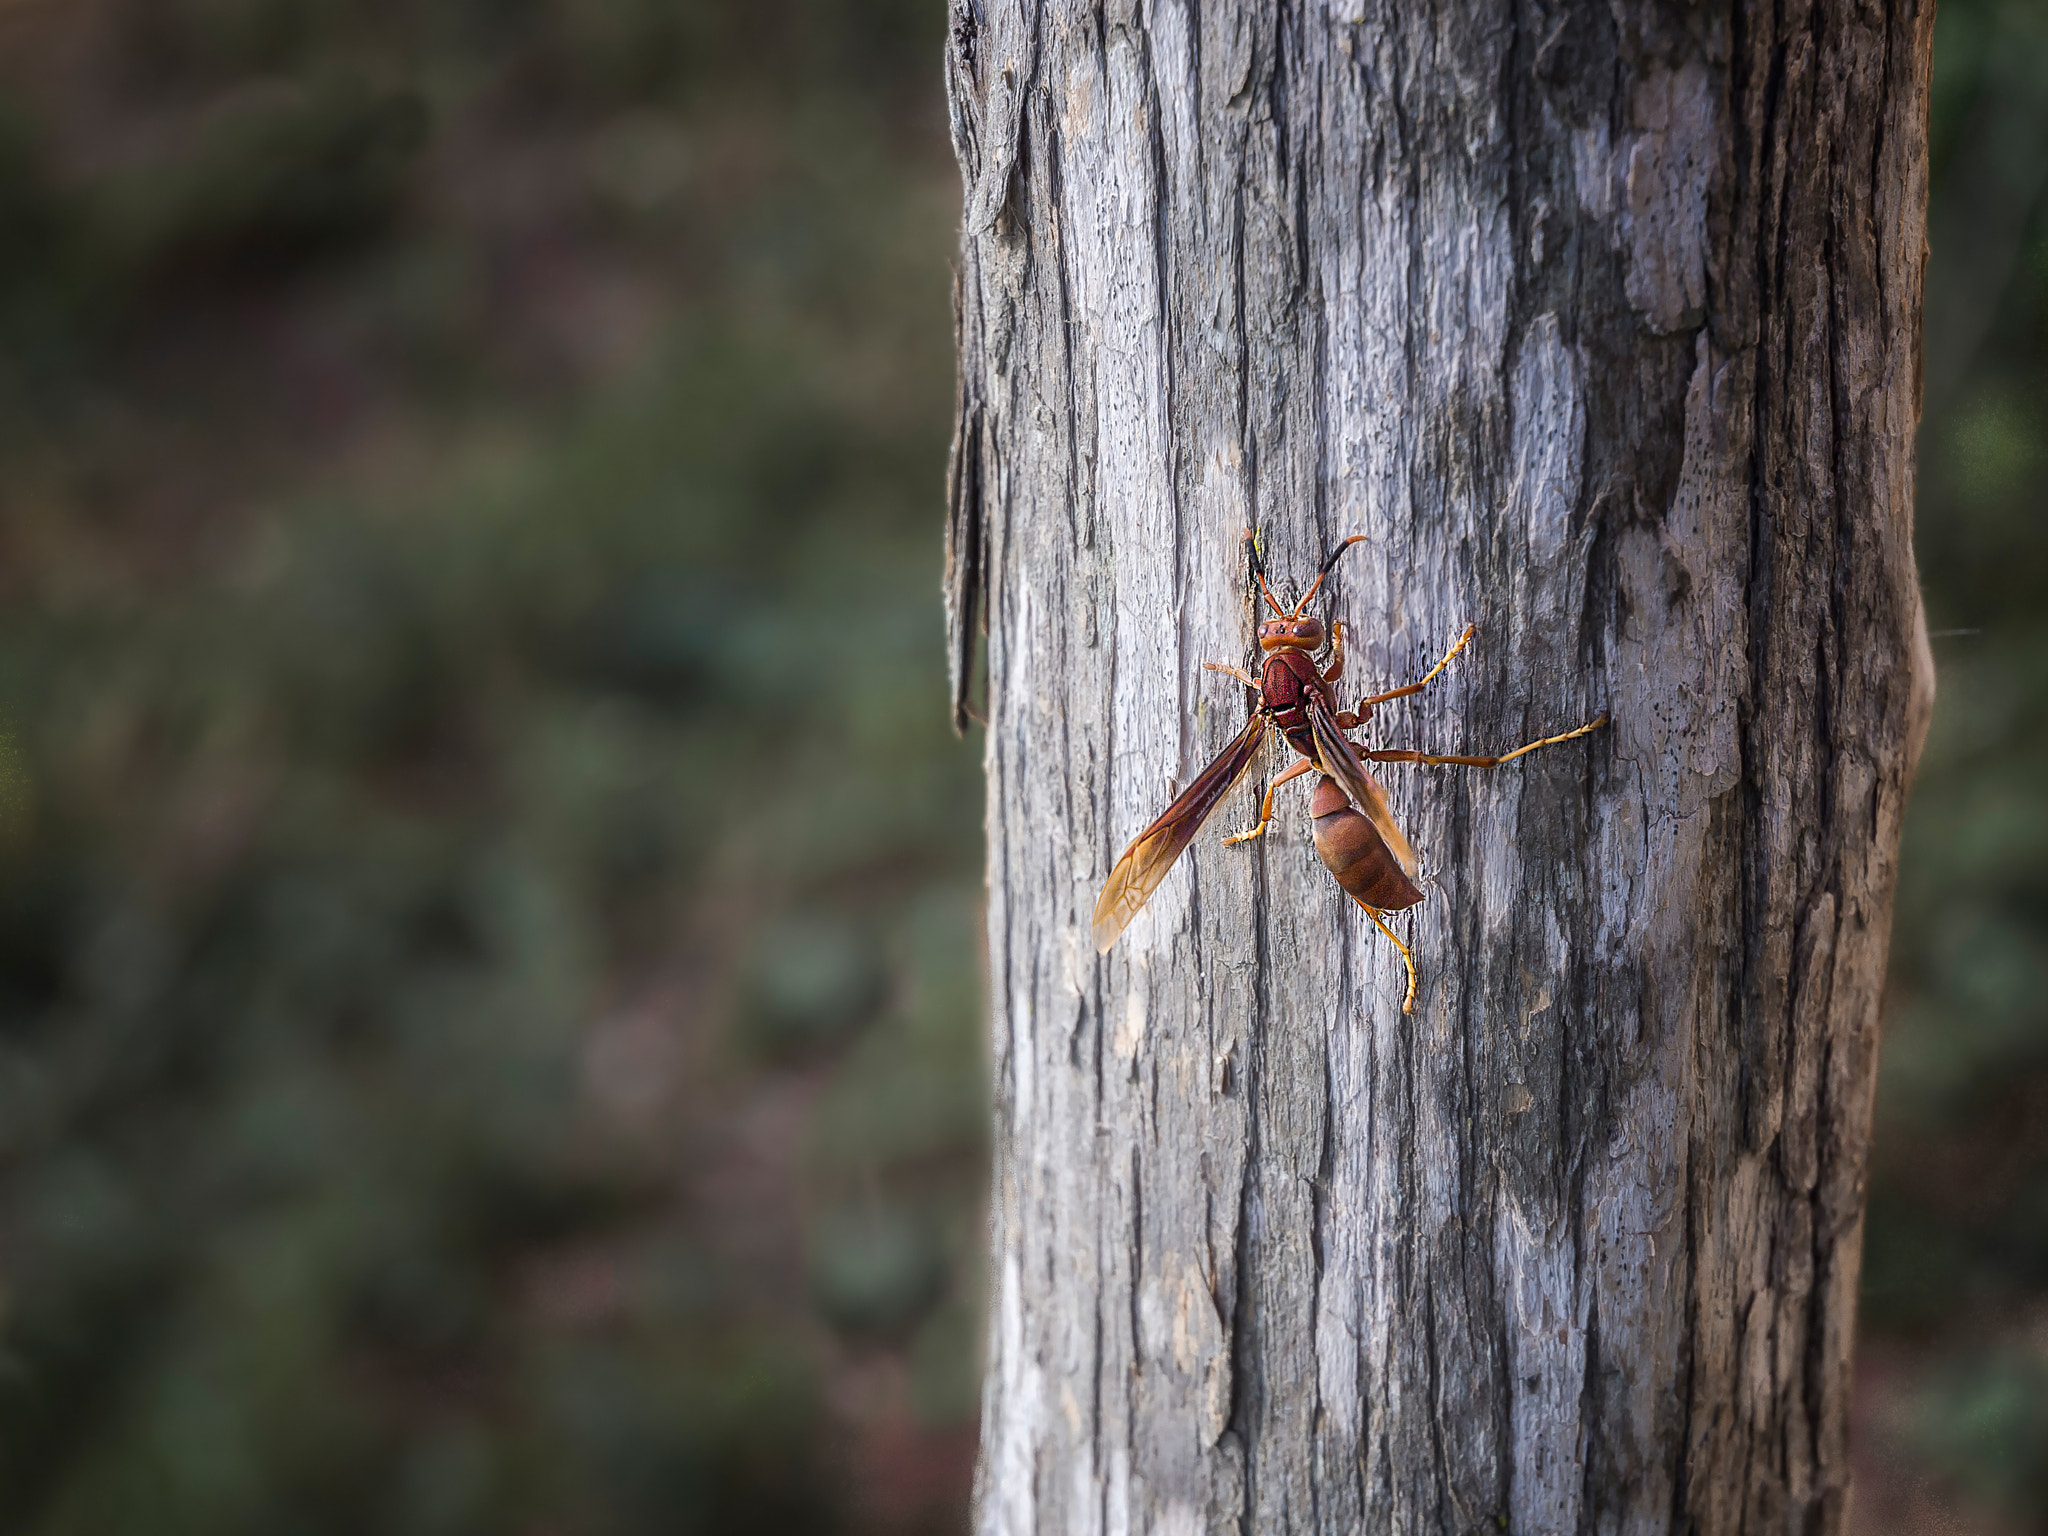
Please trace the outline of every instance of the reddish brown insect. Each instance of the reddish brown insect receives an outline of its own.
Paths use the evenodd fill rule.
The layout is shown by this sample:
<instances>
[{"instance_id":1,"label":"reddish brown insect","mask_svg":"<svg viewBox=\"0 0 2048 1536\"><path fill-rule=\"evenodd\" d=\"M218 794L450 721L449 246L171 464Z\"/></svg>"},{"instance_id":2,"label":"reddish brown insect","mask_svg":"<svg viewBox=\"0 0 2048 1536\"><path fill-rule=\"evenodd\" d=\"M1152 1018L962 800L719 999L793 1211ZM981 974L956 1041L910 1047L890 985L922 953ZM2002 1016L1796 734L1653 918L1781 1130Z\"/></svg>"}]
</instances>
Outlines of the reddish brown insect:
<instances>
[{"instance_id":1,"label":"reddish brown insect","mask_svg":"<svg viewBox=\"0 0 2048 1536\"><path fill-rule=\"evenodd\" d=\"M1325 643L1325 626L1303 612L1345 550L1363 537L1346 538L1328 555L1311 585L1290 611L1271 592L1252 533L1246 534L1253 575L1275 616L1258 625L1258 641L1265 658L1257 681L1237 667L1207 662L1206 669L1228 673L1256 692L1259 700L1246 727L1159 817L1133 840L1110 873L1094 910L1093 935L1099 952L1111 948L1218 805L1247 774L1270 731L1277 728L1303 758L1275 775L1265 791L1257 825L1224 839L1225 846L1260 837L1271 824L1274 793L1281 784L1316 769L1321 773L1311 804L1315 847L1334 877L1403 955L1409 978L1402 1011L1410 1011L1418 984L1411 951L1384 921L1383 913L1409 908L1424 899L1414 881L1419 863L1364 762L1404 762L1493 768L1541 747L1580 737L1608 723L1606 714L1583 726L1494 756L1439 755L1404 749L1362 749L1343 733L1362 724L1379 704L1418 693L1446 668L1476 633L1469 625L1445 655L1417 682L1363 698L1353 711L1339 709L1333 685L1344 672L1344 626L1337 622L1330 631L1332 654L1327 668L1319 668L1313 656Z\"/></svg>"}]
</instances>

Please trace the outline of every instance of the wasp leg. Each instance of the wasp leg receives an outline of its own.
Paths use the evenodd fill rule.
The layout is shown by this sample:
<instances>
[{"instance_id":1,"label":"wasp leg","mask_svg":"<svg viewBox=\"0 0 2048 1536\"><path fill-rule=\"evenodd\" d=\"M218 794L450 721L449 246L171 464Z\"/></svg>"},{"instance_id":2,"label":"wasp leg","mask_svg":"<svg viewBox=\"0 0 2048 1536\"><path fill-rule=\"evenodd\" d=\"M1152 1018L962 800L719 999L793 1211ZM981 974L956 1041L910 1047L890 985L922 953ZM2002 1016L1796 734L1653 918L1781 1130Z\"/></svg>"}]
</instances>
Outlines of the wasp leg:
<instances>
[{"instance_id":1,"label":"wasp leg","mask_svg":"<svg viewBox=\"0 0 2048 1536\"><path fill-rule=\"evenodd\" d=\"M1252 828L1223 838L1223 845L1227 846L1257 838L1264 834L1272 818L1274 795L1280 785L1317 768L1317 764L1312 760L1304 758L1276 775L1268 785L1262 803L1259 822Z\"/></svg>"},{"instance_id":2,"label":"wasp leg","mask_svg":"<svg viewBox=\"0 0 2048 1536\"><path fill-rule=\"evenodd\" d=\"M1541 739L1496 756L1470 756L1429 754L1411 750L1361 750L1360 756L1375 762L1406 762L1436 765L1458 765L1485 768L1494 768L1539 748L1568 741L1585 735L1608 724L1610 718L1604 713L1595 720L1574 730Z\"/></svg>"},{"instance_id":3,"label":"wasp leg","mask_svg":"<svg viewBox=\"0 0 2048 1536\"><path fill-rule=\"evenodd\" d=\"M1333 648L1333 658L1329 667L1322 675L1325 682L1334 683L1341 678L1345 663L1344 640L1346 625L1341 621L1335 621L1332 626Z\"/></svg>"},{"instance_id":4,"label":"wasp leg","mask_svg":"<svg viewBox=\"0 0 2048 1536\"><path fill-rule=\"evenodd\" d=\"M1476 625L1468 624L1463 633L1438 662L1418 682L1362 699L1355 712L1362 715L1375 705L1418 693L1439 675L1473 638L1476 632Z\"/></svg>"},{"instance_id":5,"label":"wasp leg","mask_svg":"<svg viewBox=\"0 0 2048 1536\"><path fill-rule=\"evenodd\" d=\"M1258 689L1258 683L1244 671L1234 666L1212 662L1203 663L1204 669L1226 674L1235 678L1249 688Z\"/></svg>"},{"instance_id":6,"label":"wasp leg","mask_svg":"<svg viewBox=\"0 0 2048 1536\"><path fill-rule=\"evenodd\" d=\"M1408 973L1408 985L1402 1008L1404 1014L1410 1014L1417 989L1417 976L1412 954L1408 946L1398 937L1384 920L1379 910L1352 896L1381 931L1396 947L1403 957Z\"/></svg>"}]
</instances>

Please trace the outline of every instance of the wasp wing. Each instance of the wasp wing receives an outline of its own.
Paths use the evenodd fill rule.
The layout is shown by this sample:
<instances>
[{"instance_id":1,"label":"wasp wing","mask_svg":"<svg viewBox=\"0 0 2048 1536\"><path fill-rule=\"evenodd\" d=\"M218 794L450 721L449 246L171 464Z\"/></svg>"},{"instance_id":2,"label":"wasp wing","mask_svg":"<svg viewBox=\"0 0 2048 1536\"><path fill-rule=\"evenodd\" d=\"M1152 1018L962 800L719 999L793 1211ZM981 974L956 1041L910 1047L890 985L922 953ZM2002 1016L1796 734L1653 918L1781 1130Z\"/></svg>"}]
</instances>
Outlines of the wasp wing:
<instances>
[{"instance_id":1,"label":"wasp wing","mask_svg":"<svg viewBox=\"0 0 2048 1536\"><path fill-rule=\"evenodd\" d=\"M1256 715L1170 806L1126 848L1105 883L1094 912L1093 937L1099 952L1107 951L1141 909L1212 812L1248 772L1267 736L1268 718L1262 713Z\"/></svg>"},{"instance_id":2,"label":"wasp wing","mask_svg":"<svg viewBox=\"0 0 2048 1536\"><path fill-rule=\"evenodd\" d=\"M1306 702L1313 740L1318 750L1318 766L1338 783L1352 803L1372 822L1412 883L1420 866L1416 854L1392 817L1382 789L1377 783L1322 701L1312 697Z\"/></svg>"}]
</instances>

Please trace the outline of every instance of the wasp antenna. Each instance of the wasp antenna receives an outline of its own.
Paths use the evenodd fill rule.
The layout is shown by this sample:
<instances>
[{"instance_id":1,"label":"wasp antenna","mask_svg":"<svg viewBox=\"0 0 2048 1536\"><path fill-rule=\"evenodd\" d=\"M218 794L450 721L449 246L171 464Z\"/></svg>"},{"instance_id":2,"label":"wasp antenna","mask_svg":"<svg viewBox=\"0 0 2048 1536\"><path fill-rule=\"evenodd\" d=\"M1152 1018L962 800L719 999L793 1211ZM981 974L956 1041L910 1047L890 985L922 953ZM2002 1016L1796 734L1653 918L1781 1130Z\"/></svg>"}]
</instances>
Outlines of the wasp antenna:
<instances>
[{"instance_id":1,"label":"wasp antenna","mask_svg":"<svg viewBox=\"0 0 2048 1536\"><path fill-rule=\"evenodd\" d=\"M1352 535L1341 541L1326 557L1314 581L1288 618L1298 616L1322 584L1342 554L1353 544L1365 541L1365 535Z\"/></svg>"},{"instance_id":2,"label":"wasp antenna","mask_svg":"<svg viewBox=\"0 0 2048 1536\"><path fill-rule=\"evenodd\" d=\"M1244 538L1249 554L1251 572L1258 583L1274 613L1282 617L1290 616L1272 592L1267 581L1264 563L1258 547L1256 530L1247 528Z\"/></svg>"}]
</instances>

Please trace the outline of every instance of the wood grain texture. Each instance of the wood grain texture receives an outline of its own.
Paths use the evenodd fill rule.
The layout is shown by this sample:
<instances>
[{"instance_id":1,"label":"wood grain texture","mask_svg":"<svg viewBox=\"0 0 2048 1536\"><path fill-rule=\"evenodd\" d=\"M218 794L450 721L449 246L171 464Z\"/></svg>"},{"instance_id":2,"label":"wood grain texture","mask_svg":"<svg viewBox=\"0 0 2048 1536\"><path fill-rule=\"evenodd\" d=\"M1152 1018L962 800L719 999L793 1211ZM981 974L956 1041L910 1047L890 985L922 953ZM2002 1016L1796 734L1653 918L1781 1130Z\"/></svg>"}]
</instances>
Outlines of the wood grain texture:
<instances>
[{"instance_id":1,"label":"wood grain texture","mask_svg":"<svg viewBox=\"0 0 2048 1536\"><path fill-rule=\"evenodd\" d=\"M1910 546L1931 6L1830 1L1735 7L1344 0L955 0L947 48L951 122L965 182L959 414L949 523L948 608L960 698L986 614L991 965L997 1126L991 1318L977 1517L982 1532L1840 1531L1848 1486L1846 1409L1878 1020L1902 804L1932 693ZM1219 847L1255 807L1225 807L1107 957L1090 943L1089 914L1112 859L1244 724L1244 690L1199 664L1247 659L1253 622L1239 536L1259 524L1276 581L1298 591L1337 536L1362 531L1323 612L1352 624L1345 697L1417 677L1469 619L1479 639L1425 695L1384 709L1363 734L1371 746L1489 753L1611 711L1613 727L1498 770L1389 766L1388 794L1424 860L1425 903L1402 917L1423 981L1405 1020L1401 959L1327 876L1310 845L1306 783L1284 789L1268 839Z\"/></svg>"}]
</instances>

